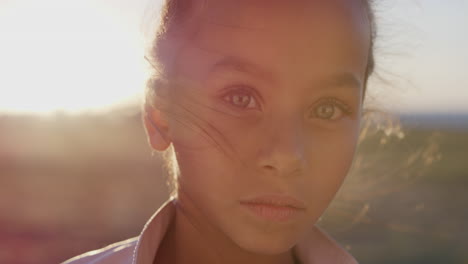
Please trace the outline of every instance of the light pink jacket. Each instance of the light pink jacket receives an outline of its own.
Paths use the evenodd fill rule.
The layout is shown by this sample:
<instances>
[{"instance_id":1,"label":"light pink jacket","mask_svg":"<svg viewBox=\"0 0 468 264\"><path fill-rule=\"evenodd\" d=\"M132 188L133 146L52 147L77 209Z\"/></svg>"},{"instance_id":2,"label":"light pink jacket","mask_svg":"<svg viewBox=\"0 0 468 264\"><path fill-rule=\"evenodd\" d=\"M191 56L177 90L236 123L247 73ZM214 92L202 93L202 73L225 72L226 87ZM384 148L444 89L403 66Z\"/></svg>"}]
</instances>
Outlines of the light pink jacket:
<instances>
[{"instance_id":1,"label":"light pink jacket","mask_svg":"<svg viewBox=\"0 0 468 264\"><path fill-rule=\"evenodd\" d=\"M64 262L63 264L152 264L163 237L167 229L173 218L175 211L174 200L169 200L149 219L140 235L137 237L115 243L101 249L91 251L75 257ZM329 237L316 227L313 233L307 238L296 245L296 250L297 256L302 264L322 263L331 264L357 264L356 260Z\"/></svg>"}]
</instances>

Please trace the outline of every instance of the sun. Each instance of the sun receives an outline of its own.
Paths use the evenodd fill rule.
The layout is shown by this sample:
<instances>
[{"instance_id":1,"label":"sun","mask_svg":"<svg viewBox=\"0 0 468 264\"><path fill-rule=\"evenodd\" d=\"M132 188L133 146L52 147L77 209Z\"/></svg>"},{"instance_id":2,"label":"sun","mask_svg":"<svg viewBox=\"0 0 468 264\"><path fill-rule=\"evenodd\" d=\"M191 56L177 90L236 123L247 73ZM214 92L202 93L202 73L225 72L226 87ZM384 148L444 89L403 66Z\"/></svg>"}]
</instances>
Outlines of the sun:
<instances>
[{"instance_id":1,"label":"sun","mask_svg":"<svg viewBox=\"0 0 468 264\"><path fill-rule=\"evenodd\" d=\"M0 4L0 112L50 113L55 111L76 112L92 110L102 110L137 97L142 93L147 71L143 58L143 46L137 26L132 27L122 18L91 1L71 1L67 1L48 0L44 1L13 1Z\"/></svg>"}]
</instances>

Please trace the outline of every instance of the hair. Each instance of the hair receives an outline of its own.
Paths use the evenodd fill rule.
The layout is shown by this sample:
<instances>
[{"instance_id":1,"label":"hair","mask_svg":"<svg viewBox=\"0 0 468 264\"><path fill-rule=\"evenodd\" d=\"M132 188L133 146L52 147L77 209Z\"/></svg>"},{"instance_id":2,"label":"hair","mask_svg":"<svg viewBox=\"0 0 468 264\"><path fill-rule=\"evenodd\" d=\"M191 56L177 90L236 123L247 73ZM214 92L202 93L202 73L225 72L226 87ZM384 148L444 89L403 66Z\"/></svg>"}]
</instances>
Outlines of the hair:
<instances>
[{"instance_id":1,"label":"hair","mask_svg":"<svg viewBox=\"0 0 468 264\"><path fill-rule=\"evenodd\" d=\"M161 17L155 34L146 52L145 58L152 67L152 72L148 79L145 89L145 98L144 107L153 107L157 109L162 109L166 100L167 89L173 85L171 76L174 74L174 64L177 60L177 55L184 45L190 43L190 39L196 34L196 23L188 23L195 20L202 10L207 0L164 0L160 13ZM360 0L365 10L370 23L371 41L369 47L367 68L365 73L364 92L365 97L369 77L373 74L375 66L374 55L374 44L376 36L376 26L373 7L374 5L372 0ZM178 167L176 163L174 150L172 144L164 155L164 157L170 177L168 181L171 195L176 195L177 189L177 181Z\"/></svg>"}]
</instances>

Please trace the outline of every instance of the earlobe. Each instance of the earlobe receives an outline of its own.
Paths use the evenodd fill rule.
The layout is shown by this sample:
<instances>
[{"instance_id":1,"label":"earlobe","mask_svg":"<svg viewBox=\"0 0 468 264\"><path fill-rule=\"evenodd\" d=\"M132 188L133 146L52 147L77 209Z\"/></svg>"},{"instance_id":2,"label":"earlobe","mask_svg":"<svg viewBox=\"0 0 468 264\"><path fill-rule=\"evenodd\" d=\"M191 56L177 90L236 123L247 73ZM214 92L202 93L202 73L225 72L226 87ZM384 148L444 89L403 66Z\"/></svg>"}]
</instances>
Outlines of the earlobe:
<instances>
[{"instance_id":1,"label":"earlobe","mask_svg":"<svg viewBox=\"0 0 468 264\"><path fill-rule=\"evenodd\" d=\"M151 107L146 106L144 110L143 115L143 119L145 127L148 140L149 143L154 150L162 151L166 150L169 146L171 142L168 135L168 127L167 123L163 118L160 111Z\"/></svg>"}]
</instances>

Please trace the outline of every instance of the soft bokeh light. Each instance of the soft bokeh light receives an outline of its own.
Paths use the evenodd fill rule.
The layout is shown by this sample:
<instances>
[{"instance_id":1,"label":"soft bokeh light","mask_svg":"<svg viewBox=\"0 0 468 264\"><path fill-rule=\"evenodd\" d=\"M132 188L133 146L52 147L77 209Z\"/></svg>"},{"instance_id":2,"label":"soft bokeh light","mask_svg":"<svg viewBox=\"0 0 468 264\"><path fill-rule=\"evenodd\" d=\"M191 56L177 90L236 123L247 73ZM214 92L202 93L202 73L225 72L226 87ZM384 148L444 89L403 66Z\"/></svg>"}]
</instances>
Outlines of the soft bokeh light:
<instances>
[{"instance_id":1,"label":"soft bokeh light","mask_svg":"<svg viewBox=\"0 0 468 264\"><path fill-rule=\"evenodd\" d=\"M145 79L145 66L143 62L143 47L137 27L128 22L130 14L124 10L122 15L113 11L109 4L99 1L48 1L12 1L1 4L0 21L0 73L0 111L45 113L54 111L79 112L86 110L103 110L113 105L137 98L143 87Z\"/></svg>"}]
</instances>

